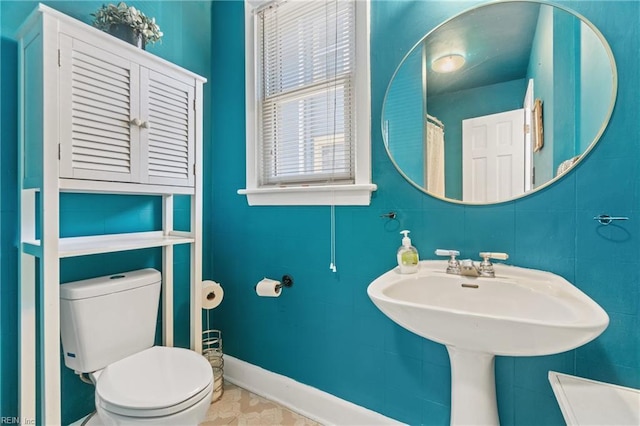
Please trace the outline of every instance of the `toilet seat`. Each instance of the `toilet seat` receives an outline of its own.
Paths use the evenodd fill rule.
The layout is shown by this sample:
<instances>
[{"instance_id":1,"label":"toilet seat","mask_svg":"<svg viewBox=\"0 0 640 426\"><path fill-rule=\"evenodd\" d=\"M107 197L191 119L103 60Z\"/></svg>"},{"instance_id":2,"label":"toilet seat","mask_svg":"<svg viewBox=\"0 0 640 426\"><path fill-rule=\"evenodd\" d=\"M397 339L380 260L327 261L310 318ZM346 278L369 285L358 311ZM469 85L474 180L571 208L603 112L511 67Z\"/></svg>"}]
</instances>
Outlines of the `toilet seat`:
<instances>
[{"instance_id":1,"label":"toilet seat","mask_svg":"<svg viewBox=\"0 0 640 426\"><path fill-rule=\"evenodd\" d=\"M179 412L196 404L209 394L213 386L213 375L211 367L205 358L194 352L186 349L155 346L111 364L104 369L97 379L96 386L96 403L105 410L120 415L134 417L155 417L166 416Z\"/></svg>"}]
</instances>

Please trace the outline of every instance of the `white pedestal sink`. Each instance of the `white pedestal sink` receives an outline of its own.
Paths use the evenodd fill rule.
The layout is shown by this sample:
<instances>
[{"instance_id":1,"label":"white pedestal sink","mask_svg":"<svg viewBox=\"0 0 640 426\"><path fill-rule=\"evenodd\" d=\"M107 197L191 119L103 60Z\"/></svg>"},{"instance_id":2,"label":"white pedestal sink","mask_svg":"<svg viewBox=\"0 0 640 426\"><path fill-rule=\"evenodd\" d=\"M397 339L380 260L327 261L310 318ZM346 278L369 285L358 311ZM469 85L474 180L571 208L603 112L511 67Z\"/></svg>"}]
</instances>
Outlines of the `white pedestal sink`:
<instances>
[{"instance_id":1,"label":"white pedestal sink","mask_svg":"<svg viewBox=\"0 0 640 426\"><path fill-rule=\"evenodd\" d=\"M447 346L451 363L452 377L451 425L476 424L495 425L499 424L495 390L494 355L519 356L547 355L574 349L592 340L602 333L609 323L608 315L599 305L563 278L552 273L499 264L494 266L496 278L470 277L446 274L447 261L421 261L418 273L403 275L395 268L382 275L370 284L367 291L372 301L382 312L399 325L421 336Z\"/></svg>"}]
</instances>

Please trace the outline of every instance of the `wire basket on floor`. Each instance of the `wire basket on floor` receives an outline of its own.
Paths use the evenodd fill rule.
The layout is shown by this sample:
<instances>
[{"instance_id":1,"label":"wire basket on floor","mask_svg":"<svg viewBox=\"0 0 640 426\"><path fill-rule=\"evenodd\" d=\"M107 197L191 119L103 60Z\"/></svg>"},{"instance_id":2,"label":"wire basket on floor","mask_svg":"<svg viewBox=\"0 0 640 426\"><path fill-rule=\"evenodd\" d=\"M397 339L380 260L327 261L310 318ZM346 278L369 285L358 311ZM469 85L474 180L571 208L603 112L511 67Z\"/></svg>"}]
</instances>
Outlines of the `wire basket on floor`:
<instances>
[{"instance_id":1,"label":"wire basket on floor","mask_svg":"<svg viewBox=\"0 0 640 426\"><path fill-rule=\"evenodd\" d=\"M203 333L203 350L202 354L209 362L212 368L214 380L214 388L212 398L212 403L220 399L224 392L223 384L224 364L222 345L221 330L205 330Z\"/></svg>"}]
</instances>

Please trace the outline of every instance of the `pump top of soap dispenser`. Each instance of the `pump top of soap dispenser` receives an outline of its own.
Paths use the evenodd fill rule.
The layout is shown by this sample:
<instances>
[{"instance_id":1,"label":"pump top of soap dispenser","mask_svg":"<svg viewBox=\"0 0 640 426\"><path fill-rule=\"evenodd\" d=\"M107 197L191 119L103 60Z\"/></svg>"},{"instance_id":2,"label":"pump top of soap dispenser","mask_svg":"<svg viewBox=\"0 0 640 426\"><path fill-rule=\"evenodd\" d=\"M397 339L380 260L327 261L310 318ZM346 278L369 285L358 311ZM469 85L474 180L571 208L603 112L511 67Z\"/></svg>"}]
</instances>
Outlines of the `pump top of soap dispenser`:
<instances>
[{"instance_id":1,"label":"pump top of soap dispenser","mask_svg":"<svg viewBox=\"0 0 640 426\"><path fill-rule=\"evenodd\" d=\"M411 232L408 230L402 230L404 231L399 232L405 236L402 239L402 245L405 247L411 247L411 240L408 236L408 234Z\"/></svg>"}]
</instances>

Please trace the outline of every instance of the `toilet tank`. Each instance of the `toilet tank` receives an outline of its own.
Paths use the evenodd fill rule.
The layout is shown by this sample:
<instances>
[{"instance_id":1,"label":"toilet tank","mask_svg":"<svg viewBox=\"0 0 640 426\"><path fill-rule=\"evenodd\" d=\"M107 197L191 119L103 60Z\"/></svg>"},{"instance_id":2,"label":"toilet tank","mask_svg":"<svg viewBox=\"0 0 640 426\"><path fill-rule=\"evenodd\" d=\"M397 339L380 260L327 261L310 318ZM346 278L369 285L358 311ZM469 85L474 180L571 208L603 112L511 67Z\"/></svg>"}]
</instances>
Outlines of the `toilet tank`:
<instances>
[{"instance_id":1,"label":"toilet tank","mask_svg":"<svg viewBox=\"0 0 640 426\"><path fill-rule=\"evenodd\" d=\"M150 347L154 345L161 281L161 274L157 270L150 268L62 284L60 288L60 317L61 337L65 363L70 368L78 372L92 372L101 369L114 362Z\"/></svg>"}]
</instances>

